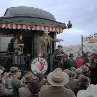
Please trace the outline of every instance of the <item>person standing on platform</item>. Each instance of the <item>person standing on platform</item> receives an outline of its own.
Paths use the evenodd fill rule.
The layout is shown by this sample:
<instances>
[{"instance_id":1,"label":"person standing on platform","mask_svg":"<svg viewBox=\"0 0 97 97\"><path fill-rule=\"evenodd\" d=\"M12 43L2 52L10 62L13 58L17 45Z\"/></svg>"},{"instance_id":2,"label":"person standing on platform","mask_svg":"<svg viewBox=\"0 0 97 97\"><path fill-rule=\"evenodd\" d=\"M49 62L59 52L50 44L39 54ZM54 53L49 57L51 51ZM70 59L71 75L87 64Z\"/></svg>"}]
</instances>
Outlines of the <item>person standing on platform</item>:
<instances>
[{"instance_id":1,"label":"person standing on platform","mask_svg":"<svg viewBox=\"0 0 97 97\"><path fill-rule=\"evenodd\" d=\"M50 50L51 49L50 46L52 41L55 42L59 42L64 40L60 39L55 39L51 38L48 34L49 33L47 29L46 29L43 34L43 35L39 37L39 52L38 56L44 56L42 57L47 58L48 53ZM48 51L48 52L47 52L47 51Z\"/></svg>"},{"instance_id":2,"label":"person standing on platform","mask_svg":"<svg viewBox=\"0 0 97 97\"><path fill-rule=\"evenodd\" d=\"M25 63L23 54L24 44L22 37L23 39L23 37L21 33L18 33L15 40L14 41L14 51L15 55L13 64L17 66L22 70L24 69L24 65Z\"/></svg>"},{"instance_id":3,"label":"person standing on platform","mask_svg":"<svg viewBox=\"0 0 97 97\"><path fill-rule=\"evenodd\" d=\"M64 57L65 59L66 55L64 51L63 50L63 46L61 45L56 46L59 48L55 50L54 53L54 68L56 68L61 67L59 68L63 69Z\"/></svg>"}]
</instances>

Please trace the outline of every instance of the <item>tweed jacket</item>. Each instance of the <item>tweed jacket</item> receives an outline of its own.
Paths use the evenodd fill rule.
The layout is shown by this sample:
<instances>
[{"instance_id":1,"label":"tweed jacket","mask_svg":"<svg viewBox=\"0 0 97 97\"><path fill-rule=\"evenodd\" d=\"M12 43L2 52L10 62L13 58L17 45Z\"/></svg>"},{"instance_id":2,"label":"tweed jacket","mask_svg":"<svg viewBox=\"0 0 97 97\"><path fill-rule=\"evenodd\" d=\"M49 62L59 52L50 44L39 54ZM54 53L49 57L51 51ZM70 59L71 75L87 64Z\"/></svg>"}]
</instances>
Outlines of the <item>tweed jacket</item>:
<instances>
[{"instance_id":1,"label":"tweed jacket","mask_svg":"<svg viewBox=\"0 0 97 97\"><path fill-rule=\"evenodd\" d=\"M61 86L59 87L55 87L47 85L46 85L42 87L39 93L39 97L75 97L75 96L72 90L68 89L66 89L66 88Z\"/></svg>"},{"instance_id":2,"label":"tweed jacket","mask_svg":"<svg viewBox=\"0 0 97 97\"><path fill-rule=\"evenodd\" d=\"M3 83L1 81L0 83L0 97L7 97L12 95L12 89L7 89Z\"/></svg>"}]
</instances>

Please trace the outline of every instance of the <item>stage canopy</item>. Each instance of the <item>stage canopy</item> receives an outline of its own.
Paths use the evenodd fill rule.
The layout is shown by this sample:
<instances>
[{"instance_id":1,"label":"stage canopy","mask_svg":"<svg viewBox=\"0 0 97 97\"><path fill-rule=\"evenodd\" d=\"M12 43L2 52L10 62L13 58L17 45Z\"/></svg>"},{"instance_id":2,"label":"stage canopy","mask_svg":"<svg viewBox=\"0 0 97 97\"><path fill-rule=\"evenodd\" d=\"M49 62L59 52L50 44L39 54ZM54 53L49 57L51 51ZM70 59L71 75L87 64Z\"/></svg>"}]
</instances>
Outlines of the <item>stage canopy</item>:
<instances>
[{"instance_id":1,"label":"stage canopy","mask_svg":"<svg viewBox=\"0 0 97 97\"><path fill-rule=\"evenodd\" d=\"M48 29L49 32L53 32L58 34L63 32L64 29L66 29L66 25L67 24L56 21L55 17L50 13L41 9L31 7L27 7L21 6L19 7L12 7L7 9L4 15L5 16L0 17L0 28L3 29L19 29L30 30L34 30L45 31L43 30Z\"/></svg>"}]
</instances>

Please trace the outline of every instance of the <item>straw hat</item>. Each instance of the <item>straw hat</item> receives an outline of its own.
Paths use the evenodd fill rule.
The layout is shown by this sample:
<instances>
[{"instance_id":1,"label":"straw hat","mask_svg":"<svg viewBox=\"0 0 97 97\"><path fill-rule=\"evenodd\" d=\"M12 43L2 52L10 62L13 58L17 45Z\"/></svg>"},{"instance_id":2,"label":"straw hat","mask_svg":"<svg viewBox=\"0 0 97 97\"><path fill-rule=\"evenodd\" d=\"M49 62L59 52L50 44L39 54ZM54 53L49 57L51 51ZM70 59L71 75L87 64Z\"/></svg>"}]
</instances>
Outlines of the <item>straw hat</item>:
<instances>
[{"instance_id":1,"label":"straw hat","mask_svg":"<svg viewBox=\"0 0 97 97\"><path fill-rule=\"evenodd\" d=\"M53 86L62 86L66 85L69 81L69 75L67 73L63 72L61 68L56 68L53 72L49 73L47 77L47 81Z\"/></svg>"}]
</instances>

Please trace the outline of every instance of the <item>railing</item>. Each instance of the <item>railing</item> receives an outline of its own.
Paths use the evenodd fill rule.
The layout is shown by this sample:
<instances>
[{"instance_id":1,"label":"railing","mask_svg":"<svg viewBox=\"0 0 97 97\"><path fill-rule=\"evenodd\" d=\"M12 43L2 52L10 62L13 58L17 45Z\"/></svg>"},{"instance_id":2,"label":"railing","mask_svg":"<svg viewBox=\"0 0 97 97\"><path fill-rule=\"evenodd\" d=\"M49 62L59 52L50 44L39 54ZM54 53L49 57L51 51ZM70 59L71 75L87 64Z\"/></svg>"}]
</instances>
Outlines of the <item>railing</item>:
<instances>
[{"instance_id":1,"label":"railing","mask_svg":"<svg viewBox=\"0 0 97 97\"><path fill-rule=\"evenodd\" d=\"M24 72L31 70L30 66L31 64L32 59L31 58L30 54L27 54L17 55L12 52L13 53L5 52L0 52L0 65L1 65L5 67L5 71L9 71L10 69L10 67L15 66L17 66ZM54 55L50 54L50 56L49 54L47 60L48 64L48 68L47 73L48 73L54 70L54 64L55 58L54 60ZM24 60L24 64L20 61L23 61L19 58L23 58ZM17 64L16 64L12 61L16 61Z\"/></svg>"},{"instance_id":2,"label":"railing","mask_svg":"<svg viewBox=\"0 0 97 97\"><path fill-rule=\"evenodd\" d=\"M0 52L0 65L4 66L6 71L9 71L10 67L17 65L19 67L22 69L26 71L26 70L29 70L30 69L30 66L29 65L30 65L30 56L28 54L16 55L17 54L9 53L9 52ZM23 64L21 59L23 59L24 60L24 64ZM16 64L13 61L17 61L16 63L18 64ZM15 58L18 58L15 60ZM22 65L22 66L21 65ZM21 67L22 67L22 68Z\"/></svg>"}]
</instances>

